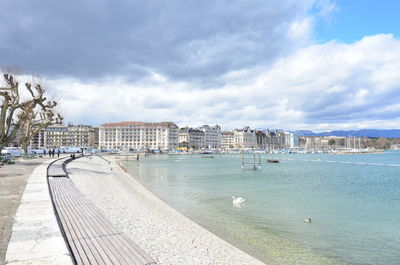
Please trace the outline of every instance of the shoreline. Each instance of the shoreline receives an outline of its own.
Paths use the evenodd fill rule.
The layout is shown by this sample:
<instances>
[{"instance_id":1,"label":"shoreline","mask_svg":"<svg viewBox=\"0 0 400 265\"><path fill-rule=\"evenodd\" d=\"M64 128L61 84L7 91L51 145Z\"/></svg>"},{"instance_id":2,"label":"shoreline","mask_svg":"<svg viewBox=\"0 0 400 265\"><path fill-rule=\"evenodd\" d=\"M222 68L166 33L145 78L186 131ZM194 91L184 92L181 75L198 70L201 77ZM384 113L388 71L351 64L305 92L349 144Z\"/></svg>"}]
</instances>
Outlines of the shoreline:
<instances>
[{"instance_id":1,"label":"shoreline","mask_svg":"<svg viewBox=\"0 0 400 265\"><path fill-rule=\"evenodd\" d=\"M119 166L114 157L108 157L111 161L111 165L97 157L79 159L72 162L66 167L71 178L80 190L113 222L151 256L159 260L161 264L227 264L260 265L265 264L241 250L225 241L205 228L185 216L149 190Z\"/></svg>"}]
</instances>

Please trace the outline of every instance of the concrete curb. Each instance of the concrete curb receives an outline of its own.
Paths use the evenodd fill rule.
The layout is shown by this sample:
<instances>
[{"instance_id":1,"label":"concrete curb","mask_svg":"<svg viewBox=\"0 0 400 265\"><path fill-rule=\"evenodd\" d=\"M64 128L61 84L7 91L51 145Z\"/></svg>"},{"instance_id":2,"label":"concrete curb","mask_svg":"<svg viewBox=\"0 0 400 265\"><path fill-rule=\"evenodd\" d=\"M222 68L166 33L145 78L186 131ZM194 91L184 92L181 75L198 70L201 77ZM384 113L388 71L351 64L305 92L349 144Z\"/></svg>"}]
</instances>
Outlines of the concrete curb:
<instances>
[{"instance_id":1,"label":"concrete curb","mask_svg":"<svg viewBox=\"0 0 400 265\"><path fill-rule=\"evenodd\" d=\"M47 181L47 166L56 159L45 162L35 168L28 181L16 214L12 230L12 235L7 250L5 262L11 265L34 264L50 264L54 265L63 264L73 264L71 257L61 232L55 215L50 196Z\"/></svg>"}]
</instances>

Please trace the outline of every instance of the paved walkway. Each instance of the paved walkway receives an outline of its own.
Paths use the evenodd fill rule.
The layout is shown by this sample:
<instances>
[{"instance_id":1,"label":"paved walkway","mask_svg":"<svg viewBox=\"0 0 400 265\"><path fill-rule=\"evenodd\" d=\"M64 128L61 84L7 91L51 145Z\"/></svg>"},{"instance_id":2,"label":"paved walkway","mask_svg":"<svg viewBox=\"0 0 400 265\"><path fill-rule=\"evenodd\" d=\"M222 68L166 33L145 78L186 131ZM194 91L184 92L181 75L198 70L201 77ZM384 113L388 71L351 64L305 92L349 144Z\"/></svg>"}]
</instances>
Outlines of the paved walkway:
<instances>
[{"instance_id":1,"label":"paved walkway","mask_svg":"<svg viewBox=\"0 0 400 265\"><path fill-rule=\"evenodd\" d=\"M31 160L32 166L30 169L31 173L26 185L24 193L16 203L20 202L18 209L13 220L12 233L6 252L5 264L15 265L26 264L73 264L57 222L52 205L48 189L47 181L46 177L49 160L40 164L35 165L36 161ZM20 168L22 175L29 175L25 165L17 164ZM23 188L24 184L19 185L19 193ZM37 167L32 171L33 166ZM26 178L21 182L26 182ZM39 160L38 163L45 160ZM16 172L11 170L10 172Z\"/></svg>"},{"instance_id":2,"label":"paved walkway","mask_svg":"<svg viewBox=\"0 0 400 265\"><path fill-rule=\"evenodd\" d=\"M17 161L16 164L0 166L0 264L4 264L5 255L8 243L11 236L11 231L15 216L18 207L24 190L28 179L34 169L46 159L33 159L31 160Z\"/></svg>"}]
</instances>

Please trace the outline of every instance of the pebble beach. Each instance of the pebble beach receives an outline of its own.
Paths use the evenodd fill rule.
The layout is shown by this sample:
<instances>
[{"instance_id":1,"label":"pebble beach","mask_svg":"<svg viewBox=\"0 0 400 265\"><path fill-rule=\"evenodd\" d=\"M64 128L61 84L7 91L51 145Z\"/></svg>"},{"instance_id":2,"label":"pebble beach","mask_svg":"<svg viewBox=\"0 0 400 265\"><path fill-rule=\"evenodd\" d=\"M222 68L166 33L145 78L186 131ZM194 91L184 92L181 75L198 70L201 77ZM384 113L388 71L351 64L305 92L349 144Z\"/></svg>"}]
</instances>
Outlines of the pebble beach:
<instances>
[{"instance_id":1,"label":"pebble beach","mask_svg":"<svg viewBox=\"0 0 400 265\"><path fill-rule=\"evenodd\" d=\"M153 258L158 260L160 264L171 265L186 264L197 265L216 264L258 265L265 264L223 240L183 215L160 199L118 166L117 162L111 159L110 164L101 158L94 156L78 159L68 164L67 169L70 177L80 190L84 194L120 229Z\"/></svg>"}]
</instances>

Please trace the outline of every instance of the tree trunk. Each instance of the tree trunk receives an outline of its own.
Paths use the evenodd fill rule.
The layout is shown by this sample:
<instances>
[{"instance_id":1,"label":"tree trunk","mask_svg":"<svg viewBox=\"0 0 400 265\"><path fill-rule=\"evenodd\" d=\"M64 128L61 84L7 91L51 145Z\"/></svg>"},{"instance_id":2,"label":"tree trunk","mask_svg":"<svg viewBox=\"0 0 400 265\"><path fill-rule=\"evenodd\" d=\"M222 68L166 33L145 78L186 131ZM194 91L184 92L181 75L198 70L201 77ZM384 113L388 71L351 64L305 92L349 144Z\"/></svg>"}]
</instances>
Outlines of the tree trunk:
<instances>
[{"instance_id":1,"label":"tree trunk","mask_svg":"<svg viewBox=\"0 0 400 265\"><path fill-rule=\"evenodd\" d=\"M28 137L20 139L20 144L25 155L28 155L28 149L30 142L31 137Z\"/></svg>"},{"instance_id":2,"label":"tree trunk","mask_svg":"<svg viewBox=\"0 0 400 265\"><path fill-rule=\"evenodd\" d=\"M5 146L4 144L0 143L0 156L1 154L1 153L3 149Z\"/></svg>"},{"instance_id":3,"label":"tree trunk","mask_svg":"<svg viewBox=\"0 0 400 265\"><path fill-rule=\"evenodd\" d=\"M22 143L22 145L21 143L22 149L25 155L28 155L28 146L29 144Z\"/></svg>"}]
</instances>

